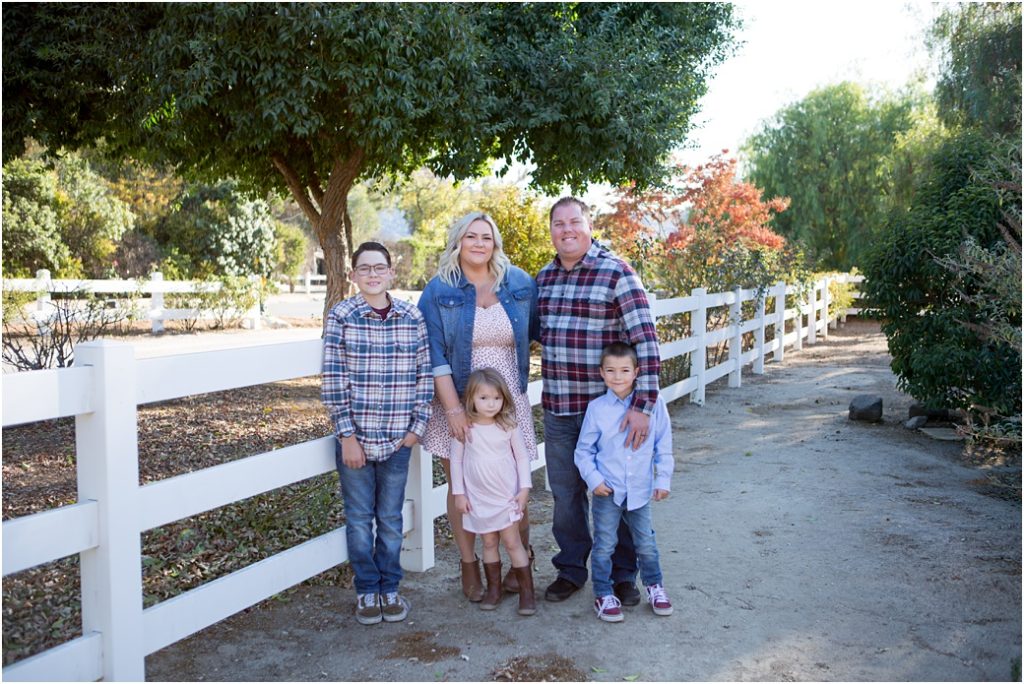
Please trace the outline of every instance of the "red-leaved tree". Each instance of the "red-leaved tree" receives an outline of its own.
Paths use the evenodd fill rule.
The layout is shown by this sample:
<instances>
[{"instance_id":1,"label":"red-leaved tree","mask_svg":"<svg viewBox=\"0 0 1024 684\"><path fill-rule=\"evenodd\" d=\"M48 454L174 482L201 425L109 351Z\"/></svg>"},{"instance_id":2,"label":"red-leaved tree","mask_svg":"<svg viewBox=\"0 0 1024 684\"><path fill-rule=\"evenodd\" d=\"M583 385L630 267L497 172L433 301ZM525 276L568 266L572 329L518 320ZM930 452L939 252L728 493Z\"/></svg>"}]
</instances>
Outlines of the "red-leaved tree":
<instances>
[{"instance_id":1,"label":"red-leaved tree","mask_svg":"<svg viewBox=\"0 0 1024 684\"><path fill-rule=\"evenodd\" d=\"M776 197L766 201L762 199L762 191L751 183L736 180L737 159L727 156L728 149L720 154L713 156L707 163L692 169L681 168L682 188L678 196L682 203L691 205L688 215L678 229L669 235L665 245L670 248L685 248L699 233L709 233L724 245L742 244L746 246L780 250L785 244L785 238L771 230L769 225L774 216L789 207L789 198Z\"/></svg>"}]
</instances>

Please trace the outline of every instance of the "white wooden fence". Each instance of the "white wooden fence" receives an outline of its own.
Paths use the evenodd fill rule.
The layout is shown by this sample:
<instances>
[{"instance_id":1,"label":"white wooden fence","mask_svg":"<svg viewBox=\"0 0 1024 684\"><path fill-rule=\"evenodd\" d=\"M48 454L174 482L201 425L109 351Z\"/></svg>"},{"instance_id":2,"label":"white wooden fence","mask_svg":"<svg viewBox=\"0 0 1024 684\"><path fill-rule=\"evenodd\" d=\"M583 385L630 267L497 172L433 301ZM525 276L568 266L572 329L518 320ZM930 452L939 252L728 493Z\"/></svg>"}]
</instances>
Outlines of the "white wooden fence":
<instances>
[{"instance_id":1,"label":"white wooden fence","mask_svg":"<svg viewBox=\"0 0 1024 684\"><path fill-rule=\"evenodd\" d=\"M2 669L4 680L143 680L145 656L347 560L345 529L338 529L143 610L140 534L147 530L334 470L334 438L329 436L141 486L138 479L137 406L186 396L315 375L320 372L321 342L314 340L136 360L131 345L102 339L78 346L74 367L3 375L3 426L75 416L79 503L3 522L3 576L74 554L80 554L83 636ZM740 387L742 366L751 362L753 373L762 373L767 354L781 362L788 346L798 349L828 335L828 279L817 282L807 299L786 309L784 293L795 292L781 282L767 293L776 300L772 311L765 311L764 298L757 302L755 317L742 321L741 303L754 300L755 292L746 290L711 294L699 289L686 297L653 301L656 317L691 312L693 336L661 345L662 359L691 354L691 376L661 390L667 402L687 394L703 404L707 384L728 374L728 386ZM413 450L404 509L403 568L420 572L434 566L433 520L444 514L447 486L433 487L431 456L417 447ZM729 306L731 326L710 332L706 330L708 308ZM728 340L728 359L706 369L706 347ZM528 386L531 404L540 403L541 382ZM740 339L753 332L754 348L742 352ZM534 469L545 466L542 445ZM774 339L765 343L765 329L774 327ZM793 321L793 330L785 333L785 321Z\"/></svg>"},{"instance_id":2,"label":"white wooden fence","mask_svg":"<svg viewBox=\"0 0 1024 684\"><path fill-rule=\"evenodd\" d=\"M142 312L135 312L151 322L153 334L163 332L165 321L192 319L214 319L219 317L218 313L210 310L187 308L170 309L165 307L165 294L217 293L221 288L222 283L189 280L183 281L166 281L161 272L154 272L148 280L129 279L125 280L52 279L49 270L38 270L35 279L3 279L4 290L38 293L35 309L30 315L35 322L43 323L53 315L52 294L69 294L82 293L131 295L150 295ZM252 329L259 329L261 325L260 307L258 300L248 311L238 313L243 319L245 326ZM253 276L253 288L258 285Z\"/></svg>"}]
</instances>

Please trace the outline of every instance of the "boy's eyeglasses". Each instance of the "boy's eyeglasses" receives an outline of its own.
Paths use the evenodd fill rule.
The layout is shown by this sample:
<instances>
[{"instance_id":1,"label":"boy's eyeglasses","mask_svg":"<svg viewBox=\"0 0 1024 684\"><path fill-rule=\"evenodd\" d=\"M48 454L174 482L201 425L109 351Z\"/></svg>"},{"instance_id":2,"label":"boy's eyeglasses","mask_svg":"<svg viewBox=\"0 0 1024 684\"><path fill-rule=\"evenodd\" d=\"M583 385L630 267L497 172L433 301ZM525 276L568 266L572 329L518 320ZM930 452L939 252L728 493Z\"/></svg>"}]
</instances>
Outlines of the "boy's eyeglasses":
<instances>
[{"instance_id":1,"label":"boy's eyeglasses","mask_svg":"<svg viewBox=\"0 0 1024 684\"><path fill-rule=\"evenodd\" d=\"M360 276L367 276L371 274L371 272L377 275L386 275L391 268L386 264L376 264L372 266L368 265L360 265L353 270Z\"/></svg>"}]
</instances>

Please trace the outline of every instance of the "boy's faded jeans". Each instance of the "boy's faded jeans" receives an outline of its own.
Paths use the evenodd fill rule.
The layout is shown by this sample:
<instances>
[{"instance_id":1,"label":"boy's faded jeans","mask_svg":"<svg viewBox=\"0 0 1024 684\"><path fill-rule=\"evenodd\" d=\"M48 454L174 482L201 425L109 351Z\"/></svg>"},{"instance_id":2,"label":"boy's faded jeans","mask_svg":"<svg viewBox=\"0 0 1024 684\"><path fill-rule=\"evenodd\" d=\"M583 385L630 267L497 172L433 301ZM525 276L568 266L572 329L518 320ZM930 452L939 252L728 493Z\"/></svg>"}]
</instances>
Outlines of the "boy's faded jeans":
<instances>
[{"instance_id":1,"label":"boy's faded jeans","mask_svg":"<svg viewBox=\"0 0 1024 684\"><path fill-rule=\"evenodd\" d=\"M588 520L588 489L575 464L574 455L585 414L558 416L545 410L543 415L545 455L549 481L554 501L552 532L560 551L551 559L560 577L580 588L585 584L588 576L587 563L593 543ZM628 527L623 520L618 532L618 543L612 558L612 577L614 583L635 581L637 571L636 558Z\"/></svg>"},{"instance_id":2,"label":"boy's faded jeans","mask_svg":"<svg viewBox=\"0 0 1024 684\"><path fill-rule=\"evenodd\" d=\"M619 526L624 523L629 527L639 565L640 573L644 585L661 584L663 580L652 523L651 502L631 511L627 510L628 499L618 506L612 496L592 496L592 511L594 523L594 546L591 558L593 589L595 597L599 598L613 593L612 572L612 555L617 544Z\"/></svg>"},{"instance_id":3,"label":"boy's faded jeans","mask_svg":"<svg viewBox=\"0 0 1024 684\"><path fill-rule=\"evenodd\" d=\"M369 461L361 468L349 468L343 464L340 441L335 439L336 465L339 473L346 520L346 532L349 560L355 575L354 583L357 594L397 592L403 575L400 563L402 539L402 510L411 453L410 447L402 447L384 461ZM373 530L374 520L377 526L375 541Z\"/></svg>"}]
</instances>

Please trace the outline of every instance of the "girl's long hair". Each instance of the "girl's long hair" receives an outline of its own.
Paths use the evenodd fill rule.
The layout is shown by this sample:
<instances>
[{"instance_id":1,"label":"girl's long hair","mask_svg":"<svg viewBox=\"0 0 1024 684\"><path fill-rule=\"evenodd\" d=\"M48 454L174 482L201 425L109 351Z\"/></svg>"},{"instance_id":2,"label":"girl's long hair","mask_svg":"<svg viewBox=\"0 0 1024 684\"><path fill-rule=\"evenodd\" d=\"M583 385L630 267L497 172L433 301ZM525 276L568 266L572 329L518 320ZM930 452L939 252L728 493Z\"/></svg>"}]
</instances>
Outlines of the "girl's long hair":
<instances>
[{"instance_id":1,"label":"girl's long hair","mask_svg":"<svg viewBox=\"0 0 1024 684\"><path fill-rule=\"evenodd\" d=\"M485 222L491 227L493 236L494 248L488 267L489 272L494 276L494 283L492 291L497 292L511 263L504 251L502 238L494 219L484 212L474 211L466 215L454 223L449 230L447 245L439 259L438 274L443 282L452 287L456 287L462 272L459 257L461 242L471 224L479 219Z\"/></svg>"},{"instance_id":2,"label":"girl's long hair","mask_svg":"<svg viewBox=\"0 0 1024 684\"><path fill-rule=\"evenodd\" d=\"M469 376L464 397L464 404L468 419L471 423L475 423L479 417L473 403L473 396L481 385L489 386L497 390L503 399L503 406L495 418L495 422L507 431L514 429L517 425L515 418L515 408L512 395L504 379L498 371L488 367L473 371Z\"/></svg>"}]
</instances>

